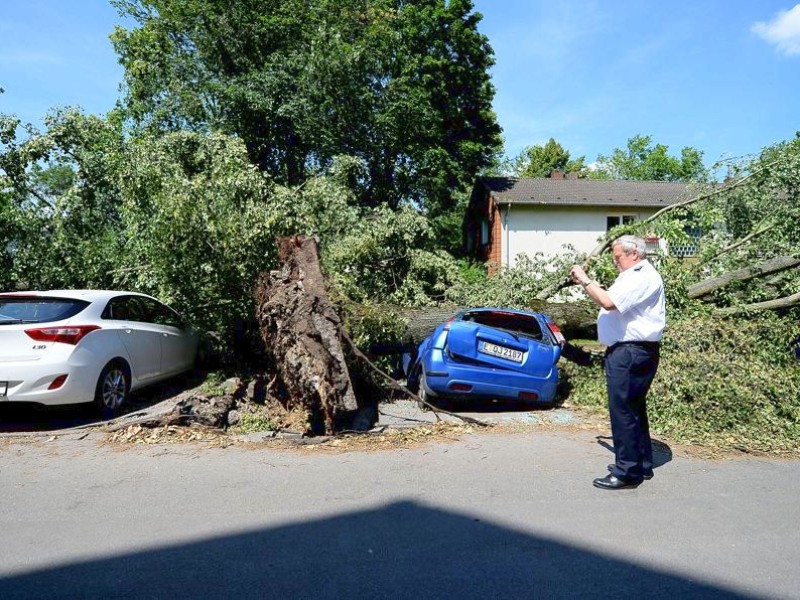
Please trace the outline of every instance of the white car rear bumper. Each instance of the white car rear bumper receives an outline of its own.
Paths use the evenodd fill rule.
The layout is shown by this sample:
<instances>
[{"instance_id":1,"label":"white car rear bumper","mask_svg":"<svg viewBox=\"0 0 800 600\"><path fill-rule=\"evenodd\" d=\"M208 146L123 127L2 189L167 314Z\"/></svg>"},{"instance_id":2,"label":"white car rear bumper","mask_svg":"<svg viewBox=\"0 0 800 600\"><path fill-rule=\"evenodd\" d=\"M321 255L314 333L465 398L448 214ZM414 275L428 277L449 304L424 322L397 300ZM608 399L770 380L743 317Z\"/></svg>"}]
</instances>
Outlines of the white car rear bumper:
<instances>
[{"instance_id":1,"label":"white car rear bumper","mask_svg":"<svg viewBox=\"0 0 800 600\"><path fill-rule=\"evenodd\" d=\"M5 395L0 395L0 403L13 402L28 402L49 405L77 404L92 401L102 365L88 364L74 364L72 360L62 362L27 361L23 362L0 362L0 394L6 386ZM58 376L67 375L66 381L56 389L48 389Z\"/></svg>"}]
</instances>

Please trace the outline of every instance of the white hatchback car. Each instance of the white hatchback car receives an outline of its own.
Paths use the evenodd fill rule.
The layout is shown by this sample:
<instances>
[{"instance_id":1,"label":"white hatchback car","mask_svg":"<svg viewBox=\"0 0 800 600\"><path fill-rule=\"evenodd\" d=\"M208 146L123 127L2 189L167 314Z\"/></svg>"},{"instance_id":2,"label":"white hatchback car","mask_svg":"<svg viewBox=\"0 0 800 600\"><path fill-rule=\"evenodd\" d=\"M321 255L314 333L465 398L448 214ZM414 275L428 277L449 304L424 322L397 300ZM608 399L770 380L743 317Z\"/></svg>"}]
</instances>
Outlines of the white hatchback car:
<instances>
[{"instance_id":1,"label":"white hatchback car","mask_svg":"<svg viewBox=\"0 0 800 600\"><path fill-rule=\"evenodd\" d=\"M0 402L28 402L46 405L56 405L92 402L107 416L116 412L133 390L191 369L197 352L198 337L177 312L150 296L131 292L88 290L55 290L12 293L0 293Z\"/></svg>"}]
</instances>

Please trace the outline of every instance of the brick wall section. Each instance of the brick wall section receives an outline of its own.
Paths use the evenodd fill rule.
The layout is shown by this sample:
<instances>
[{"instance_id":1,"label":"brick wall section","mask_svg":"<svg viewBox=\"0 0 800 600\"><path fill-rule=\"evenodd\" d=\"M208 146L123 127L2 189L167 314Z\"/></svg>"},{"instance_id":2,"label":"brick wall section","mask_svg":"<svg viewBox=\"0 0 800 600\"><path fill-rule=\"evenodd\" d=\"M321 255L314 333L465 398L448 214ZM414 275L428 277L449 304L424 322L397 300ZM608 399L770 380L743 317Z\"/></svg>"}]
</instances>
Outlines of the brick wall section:
<instances>
[{"instance_id":1,"label":"brick wall section","mask_svg":"<svg viewBox=\"0 0 800 600\"><path fill-rule=\"evenodd\" d=\"M499 205L495 201L490 195L488 203L488 210L490 238L487 250L487 259L490 264L488 273L491 277L499 266L503 264L502 249L502 239L501 214Z\"/></svg>"},{"instance_id":2,"label":"brick wall section","mask_svg":"<svg viewBox=\"0 0 800 600\"><path fill-rule=\"evenodd\" d=\"M497 271L497 267L503 263L502 250L502 230L501 211L499 205L488 190L484 190L482 197L471 204L472 211L471 224L472 229L468 229L467 235L472 235L477 245L474 250L476 258L488 263L488 275L492 275ZM488 223L488 239L482 239L483 231L480 223L484 220Z\"/></svg>"}]
</instances>

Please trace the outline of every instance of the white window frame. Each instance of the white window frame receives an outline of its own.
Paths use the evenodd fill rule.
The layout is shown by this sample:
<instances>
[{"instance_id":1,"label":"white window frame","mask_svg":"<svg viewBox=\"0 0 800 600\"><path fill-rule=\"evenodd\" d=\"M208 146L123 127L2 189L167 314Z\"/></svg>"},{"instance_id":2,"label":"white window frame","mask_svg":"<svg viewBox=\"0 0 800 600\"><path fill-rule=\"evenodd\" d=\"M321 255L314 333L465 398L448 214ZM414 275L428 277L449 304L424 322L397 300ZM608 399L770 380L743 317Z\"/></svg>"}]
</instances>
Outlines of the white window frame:
<instances>
[{"instance_id":1,"label":"white window frame","mask_svg":"<svg viewBox=\"0 0 800 600\"><path fill-rule=\"evenodd\" d=\"M610 231L612 228L622 224L626 224L636 222L637 216L633 214L617 213L612 213L606 215L606 231ZM618 221L613 225L609 226L609 221L612 219L616 219Z\"/></svg>"}]
</instances>

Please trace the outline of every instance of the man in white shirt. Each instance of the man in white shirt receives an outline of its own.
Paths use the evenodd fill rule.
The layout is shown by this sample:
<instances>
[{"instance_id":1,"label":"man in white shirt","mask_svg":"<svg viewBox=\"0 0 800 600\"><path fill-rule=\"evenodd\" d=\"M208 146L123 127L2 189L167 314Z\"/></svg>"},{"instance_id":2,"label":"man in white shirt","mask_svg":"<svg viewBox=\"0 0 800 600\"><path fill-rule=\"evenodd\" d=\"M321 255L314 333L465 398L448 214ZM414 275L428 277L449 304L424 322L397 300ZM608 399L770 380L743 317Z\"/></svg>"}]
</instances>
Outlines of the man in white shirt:
<instances>
[{"instance_id":1,"label":"man in white shirt","mask_svg":"<svg viewBox=\"0 0 800 600\"><path fill-rule=\"evenodd\" d=\"M646 247L643 238L625 235L611 243L615 264L620 273L612 286L606 291L589 278L581 266L573 265L570 275L573 281L582 285L587 294L601 309L597 321L599 342L606 345L605 366L609 409L615 456L615 463L609 466L609 475L594 480L594 486L604 489L619 489L638 486L642 481L653 476L652 446L646 408L646 396L658 367L660 343L665 325L665 298L662 278L646 258Z\"/></svg>"}]
</instances>

